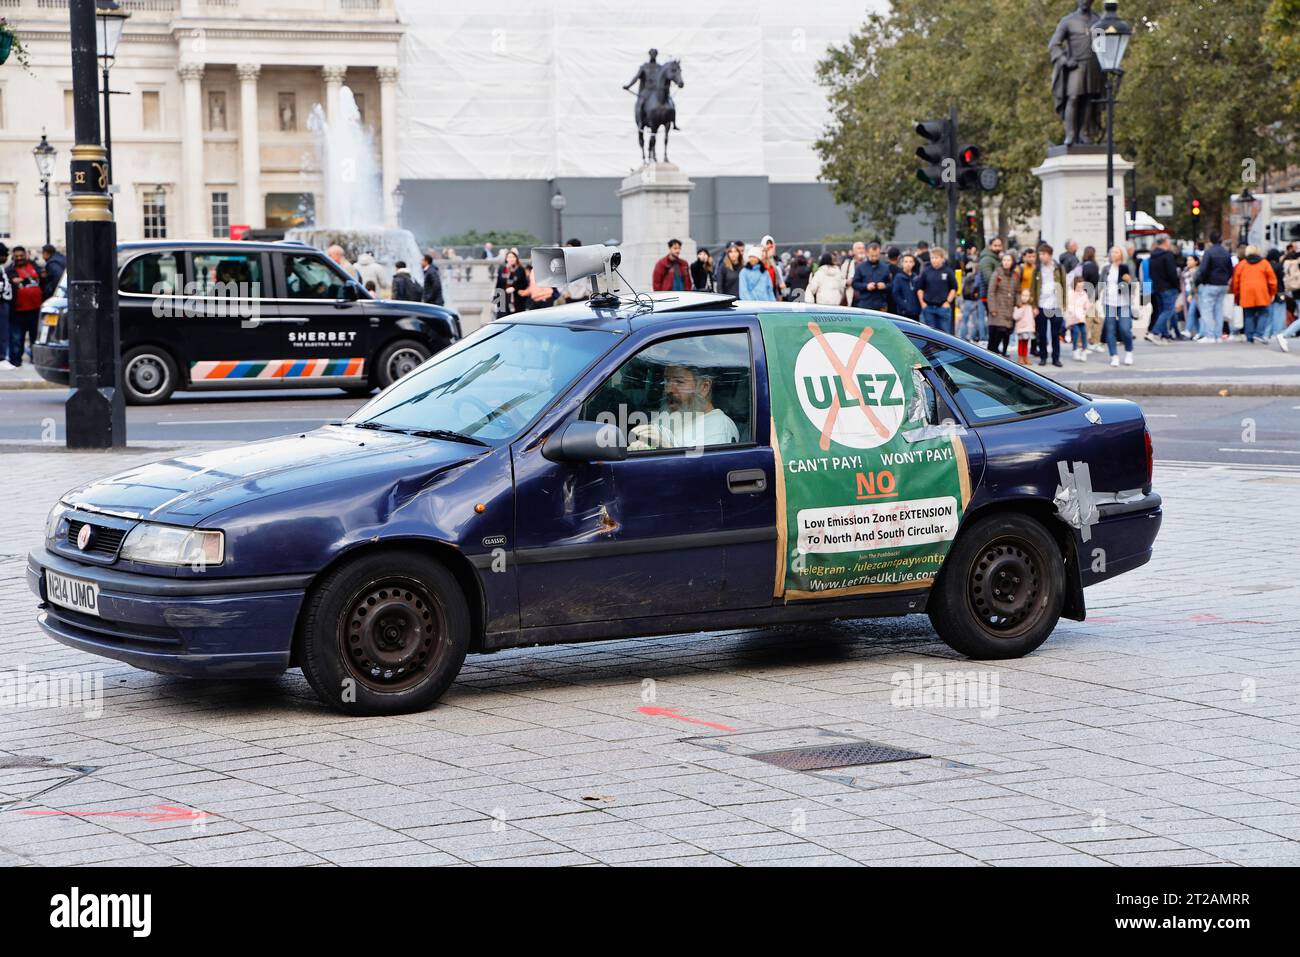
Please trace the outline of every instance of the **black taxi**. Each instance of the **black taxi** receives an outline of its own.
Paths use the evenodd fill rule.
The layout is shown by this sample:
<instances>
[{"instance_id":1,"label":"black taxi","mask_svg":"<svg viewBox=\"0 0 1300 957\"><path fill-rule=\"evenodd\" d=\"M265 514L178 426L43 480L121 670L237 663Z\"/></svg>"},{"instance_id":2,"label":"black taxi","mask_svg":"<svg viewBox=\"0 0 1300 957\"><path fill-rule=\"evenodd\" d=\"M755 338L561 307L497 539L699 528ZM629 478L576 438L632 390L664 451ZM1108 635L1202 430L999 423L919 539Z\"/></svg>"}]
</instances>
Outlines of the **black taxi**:
<instances>
[{"instance_id":1,"label":"black taxi","mask_svg":"<svg viewBox=\"0 0 1300 957\"><path fill-rule=\"evenodd\" d=\"M153 404L165 401L177 390L338 387L361 396L390 385L462 337L459 316L453 309L423 303L377 299L317 248L295 242L213 241L152 241L124 243L118 245L118 289L122 352L122 384L128 404ZM46 303L33 352L36 369L45 380L65 385L70 380L65 299L53 298Z\"/></svg>"}]
</instances>

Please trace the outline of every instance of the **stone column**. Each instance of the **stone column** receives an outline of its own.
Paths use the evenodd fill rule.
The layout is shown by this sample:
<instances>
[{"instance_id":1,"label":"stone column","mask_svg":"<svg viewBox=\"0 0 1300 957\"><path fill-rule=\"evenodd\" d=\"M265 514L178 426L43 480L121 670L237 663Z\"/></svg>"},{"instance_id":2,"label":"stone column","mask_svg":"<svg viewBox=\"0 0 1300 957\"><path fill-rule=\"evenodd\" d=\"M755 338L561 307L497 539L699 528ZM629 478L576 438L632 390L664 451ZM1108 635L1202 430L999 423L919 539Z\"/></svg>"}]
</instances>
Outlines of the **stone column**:
<instances>
[{"instance_id":1,"label":"stone column","mask_svg":"<svg viewBox=\"0 0 1300 957\"><path fill-rule=\"evenodd\" d=\"M332 130L337 129L340 111L340 93L346 74L346 66L328 65L321 68L325 86L325 110L326 120Z\"/></svg>"},{"instance_id":2,"label":"stone column","mask_svg":"<svg viewBox=\"0 0 1300 957\"><path fill-rule=\"evenodd\" d=\"M399 182L398 157L398 137L397 84L399 73L398 67L386 66L377 69L380 86L381 168L381 185L386 228L399 228L398 216L392 195Z\"/></svg>"},{"instance_id":3,"label":"stone column","mask_svg":"<svg viewBox=\"0 0 1300 957\"><path fill-rule=\"evenodd\" d=\"M241 197L241 222L253 228L264 228L265 209L260 182L260 154L258 82L261 66L257 64L241 64L236 67L240 85L240 145L241 167L240 187Z\"/></svg>"},{"instance_id":4,"label":"stone column","mask_svg":"<svg viewBox=\"0 0 1300 957\"><path fill-rule=\"evenodd\" d=\"M181 141L182 173L180 189L180 202L182 210L180 238L198 239L208 237L211 225L207 223L206 183L204 172L204 128L201 84L204 73L204 64L194 62L184 62L177 67L183 85Z\"/></svg>"},{"instance_id":5,"label":"stone column","mask_svg":"<svg viewBox=\"0 0 1300 957\"><path fill-rule=\"evenodd\" d=\"M667 243L671 238L681 239L683 246L681 256L690 264L696 257L696 244L689 236L690 223L689 196L694 184L675 164L660 162L645 165L622 180L618 194L622 202L622 237L619 246L622 256L621 274L636 292L649 292L652 287L652 274L655 263L667 253Z\"/></svg>"},{"instance_id":6,"label":"stone column","mask_svg":"<svg viewBox=\"0 0 1300 957\"><path fill-rule=\"evenodd\" d=\"M346 73L346 66L334 65L322 66L322 74L325 86L325 117L330 133L326 140L326 150L330 150L330 144L339 127L341 111L340 107L341 89ZM336 210L331 207L330 183L324 181L317 202L317 223L332 223L337 221Z\"/></svg>"}]
</instances>

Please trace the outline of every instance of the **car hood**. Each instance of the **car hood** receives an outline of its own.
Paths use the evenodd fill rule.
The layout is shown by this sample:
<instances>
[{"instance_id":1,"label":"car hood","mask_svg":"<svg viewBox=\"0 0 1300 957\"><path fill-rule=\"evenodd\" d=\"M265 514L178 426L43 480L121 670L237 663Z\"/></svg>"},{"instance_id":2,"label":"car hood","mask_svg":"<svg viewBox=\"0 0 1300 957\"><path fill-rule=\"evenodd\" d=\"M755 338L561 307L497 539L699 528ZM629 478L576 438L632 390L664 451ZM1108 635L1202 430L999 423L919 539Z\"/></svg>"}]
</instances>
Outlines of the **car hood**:
<instances>
[{"instance_id":1,"label":"car hood","mask_svg":"<svg viewBox=\"0 0 1300 957\"><path fill-rule=\"evenodd\" d=\"M184 526L198 525L206 517L249 501L310 486L416 473L427 477L476 458L489 450L459 443L339 426L326 426L314 431L150 463L79 487L63 496L64 503L113 514Z\"/></svg>"},{"instance_id":2,"label":"car hood","mask_svg":"<svg viewBox=\"0 0 1300 957\"><path fill-rule=\"evenodd\" d=\"M394 300L376 299L369 305L372 309L389 312L399 315L417 315L447 319L458 317L458 312L452 308L426 303L404 300Z\"/></svg>"}]
</instances>

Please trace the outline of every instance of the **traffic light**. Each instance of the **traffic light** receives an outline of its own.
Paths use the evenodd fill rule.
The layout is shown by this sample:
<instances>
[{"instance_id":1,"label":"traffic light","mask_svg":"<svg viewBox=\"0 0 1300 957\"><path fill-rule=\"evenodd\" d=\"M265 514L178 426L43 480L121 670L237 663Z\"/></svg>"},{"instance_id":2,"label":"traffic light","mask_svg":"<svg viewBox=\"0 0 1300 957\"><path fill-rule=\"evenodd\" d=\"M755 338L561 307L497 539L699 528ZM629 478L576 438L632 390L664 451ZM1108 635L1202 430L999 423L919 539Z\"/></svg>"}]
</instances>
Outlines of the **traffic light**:
<instances>
[{"instance_id":1,"label":"traffic light","mask_svg":"<svg viewBox=\"0 0 1300 957\"><path fill-rule=\"evenodd\" d=\"M959 149L957 163L957 180L958 188L962 190L970 190L978 187L978 162L980 155L980 148L971 144L966 144Z\"/></svg>"},{"instance_id":2,"label":"traffic light","mask_svg":"<svg viewBox=\"0 0 1300 957\"><path fill-rule=\"evenodd\" d=\"M978 226L978 215L976 211L972 210L966 214L966 229L973 234L977 232Z\"/></svg>"},{"instance_id":3,"label":"traffic light","mask_svg":"<svg viewBox=\"0 0 1300 957\"><path fill-rule=\"evenodd\" d=\"M1191 215L1198 218L1202 213L1201 200L1193 198L1191 202Z\"/></svg>"},{"instance_id":4,"label":"traffic light","mask_svg":"<svg viewBox=\"0 0 1300 957\"><path fill-rule=\"evenodd\" d=\"M957 185L960 190L978 190L991 191L997 188L1000 176L995 168L979 165L982 149L972 144L965 144L959 150L957 156Z\"/></svg>"},{"instance_id":5,"label":"traffic light","mask_svg":"<svg viewBox=\"0 0 1300 957\"><path fill-rule=\"evenodd\" d=\"M916 149L916 155L927 164L917 170L917 176L921 181L934 188L944 188L955 174L951 167L952 162L951 153L955 132L952 123L944 118L939 120L923 121L915 123L915 132L927 143Z\"/></svg>"}]
</instances>

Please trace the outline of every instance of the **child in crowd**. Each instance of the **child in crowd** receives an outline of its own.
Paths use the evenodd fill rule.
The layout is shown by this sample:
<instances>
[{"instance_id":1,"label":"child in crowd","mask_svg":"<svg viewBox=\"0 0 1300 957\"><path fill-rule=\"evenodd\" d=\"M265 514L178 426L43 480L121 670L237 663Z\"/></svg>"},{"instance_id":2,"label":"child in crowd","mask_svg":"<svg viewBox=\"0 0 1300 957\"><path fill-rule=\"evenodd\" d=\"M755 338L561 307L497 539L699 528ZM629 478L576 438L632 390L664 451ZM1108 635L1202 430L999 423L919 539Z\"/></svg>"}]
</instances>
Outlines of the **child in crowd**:
<instances>
[{"instance_id":1,"label":"child in crowd","mask_svg":"<svg viewBox=\"0 0 1300 957\"><path fill-rule=\"evenodd\" d=\"M1081 274L1075 276L1070 294L1066 314L1066 328L1071 340L1074 361L1084 362L1087 360L1087 320L1090 303L1087 292L1087 285Z\"/></svg>"},{"instance_id":2,"label":"child in crowd","mask_svg":"<svg viewBox=\"0 0 1300 957\"><path fill-rule=\"evenodd\" d=\"M1017 350L1019 365L1029 365L1029 342L1035 338L1035 311L1031 303L1031 290L1026 288L1021 290L1020 297L1020 302L1013 312L1014 330L1017 340Z\"/></svg>"}]
</instances>

